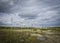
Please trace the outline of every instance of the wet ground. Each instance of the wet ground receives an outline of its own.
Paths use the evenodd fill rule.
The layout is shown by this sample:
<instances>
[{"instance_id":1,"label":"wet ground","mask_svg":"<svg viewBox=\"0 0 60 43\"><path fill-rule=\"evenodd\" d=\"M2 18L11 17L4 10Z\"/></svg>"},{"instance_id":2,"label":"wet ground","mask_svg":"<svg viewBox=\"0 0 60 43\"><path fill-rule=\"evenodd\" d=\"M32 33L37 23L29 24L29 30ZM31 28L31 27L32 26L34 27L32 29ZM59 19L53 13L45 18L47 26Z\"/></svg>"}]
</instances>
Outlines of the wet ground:
<instances>
[{"instance_id":1,"label":"wet ground","mask_svg":"<svg viewBox=\"0 0 60 43\"><path fill-rule=\"evenodd\" d=\"M44 32L44 30L34 31L30 30L32 31L28 31L24 30L26 31L20 30L0 30L0 43L60 43L60 31L45 30Z\"/></svg>"}]
</instances>

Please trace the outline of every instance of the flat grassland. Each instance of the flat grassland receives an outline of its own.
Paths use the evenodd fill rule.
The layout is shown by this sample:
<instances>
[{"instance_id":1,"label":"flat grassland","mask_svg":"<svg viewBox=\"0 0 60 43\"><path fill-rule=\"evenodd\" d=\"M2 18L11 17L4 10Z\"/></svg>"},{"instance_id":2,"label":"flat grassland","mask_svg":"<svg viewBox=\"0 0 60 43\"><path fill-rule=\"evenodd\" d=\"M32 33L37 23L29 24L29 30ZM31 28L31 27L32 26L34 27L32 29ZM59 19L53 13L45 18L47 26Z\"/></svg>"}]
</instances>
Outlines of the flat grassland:
<instances>
[{"instance_id":1,"label":"flat grassland","mask_svg":"<svg viewBox=\"0 0 60 43\"><path fill-rule=\"evenodd\" d=\"M60 43L60 27L46 28L28 28L26 27L22 28L18 27L20 28L16 27L0 27L0 43Z\"/></svg>"}]
</instances>

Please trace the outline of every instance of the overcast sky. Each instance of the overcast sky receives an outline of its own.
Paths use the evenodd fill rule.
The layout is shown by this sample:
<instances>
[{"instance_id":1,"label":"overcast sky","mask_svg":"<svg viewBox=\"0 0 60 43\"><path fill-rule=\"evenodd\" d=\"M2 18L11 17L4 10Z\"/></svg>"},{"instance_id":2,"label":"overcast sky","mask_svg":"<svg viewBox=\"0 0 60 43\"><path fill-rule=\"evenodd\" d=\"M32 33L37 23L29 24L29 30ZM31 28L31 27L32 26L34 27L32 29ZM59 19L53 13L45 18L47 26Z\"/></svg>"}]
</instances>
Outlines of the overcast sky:
<instances>
[{"instance_id":1,"label":"overcast sky","mask_svg":"<svg viewBox=\"0 0 60 43\"><path fill-rule=\"evenodd\" d=\"M47 27L56 26L60 26L60 0L0 0L0 26L21 26L34 27Z\"/></svg>"}]
</instances>

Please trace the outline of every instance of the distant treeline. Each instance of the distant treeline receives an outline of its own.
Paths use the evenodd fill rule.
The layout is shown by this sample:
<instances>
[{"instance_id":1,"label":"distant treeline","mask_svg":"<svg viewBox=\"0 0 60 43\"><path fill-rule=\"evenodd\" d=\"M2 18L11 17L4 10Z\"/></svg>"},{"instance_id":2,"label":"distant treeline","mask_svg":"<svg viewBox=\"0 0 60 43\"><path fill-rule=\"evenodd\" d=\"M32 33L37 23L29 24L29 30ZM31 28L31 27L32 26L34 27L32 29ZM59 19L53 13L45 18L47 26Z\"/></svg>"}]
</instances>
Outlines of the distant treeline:
<instances>
[{"instance_id":1,"label":"distant treeline","mask_svg":"<svg viewBox=\"0 0 60 43\"><path fill-rule=\"evenodd\" d=\"M31 27L0 27L0 29L35 29L37 28Z\"/></svg>"},{"instance_id":2,"label":"distant treeline","mask_svg":"<svg viewBox=\"0 0 60 43\"><path fill-rule=\"evenodd\" d=\"M51 27L41 28L29 27L0 27L0 29L36 29L47 30L49 29L52 30L50 29L55 30L60 30L60 27Z\"/></svg>"}]
</instances>

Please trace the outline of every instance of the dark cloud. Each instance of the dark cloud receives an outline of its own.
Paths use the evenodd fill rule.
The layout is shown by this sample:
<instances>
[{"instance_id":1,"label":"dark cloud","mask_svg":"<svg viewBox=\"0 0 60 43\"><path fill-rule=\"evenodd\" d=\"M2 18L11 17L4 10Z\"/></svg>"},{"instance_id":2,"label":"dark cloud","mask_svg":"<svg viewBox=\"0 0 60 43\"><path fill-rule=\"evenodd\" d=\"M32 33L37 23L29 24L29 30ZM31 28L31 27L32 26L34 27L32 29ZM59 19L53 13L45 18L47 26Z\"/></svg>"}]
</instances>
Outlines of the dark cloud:
<instances>
[{"instance_id":1,"label":"dark cloud","mask_svg":"<svg viewBox=\"0 0 60 43\"><path fill-rule=\"evenodd\" d=\"M42 1L48 5L52 6L60 4L60 0L40 0Z\"/></svg>"},{"instance_id":2,"label":"dark cloud","mask_svg":"<svg viewBox=\"0 0 60 43\"><path fill-rule=\"evenodd\" d=\"M29 19L36 19L38 17L37 14L24 14L20 15L20 14L18 15L22 18Z\"/></svg>"},{"instance_id":3,"label":"dark cloud","mask_svg":"<svg viewBox=\"0 0 60 43\"><path fill-rule=\"evenodd\" d=\"M7 25L5 23L1 22L0 21L0 26L5 25Z\"/></svg>"},{"instance_id":4,"label":"dark cloud","mask_svg":"<svg viewBox=\"0 0 60 43\"><path fill-rule=\"evenodd\" d=\"M11 9L19 2L16 0L0 0L0 13L11 13L12 12Z\"/></svg>"},{"instance_id":5,"label":"dark cloud","mask_svg":"<svg viewBox=\"0 0 60 43\"><path fill-rule=\"evenodd\" d=\"M0 0L0 13L8 13L10 9L11 6L8 5L8 2L1 2Z\"/></svg>"},{"instance_id":6,"label":"dark cloud","mask_svg":"<svg viewBox=\"0 0 60 43\"><path fill-rule=\"evenodd\" d=\"M15 24L12 22L12 25L14 24L14 25L18 23L19 24L21 22L24 23L24 25L29 25L30 26L31 25L32 26L32 24L34 24L34 26L60 26L60 0L0 0L0 19L3 19L2 21L0 21L0 25L11 25L10 20L12 16L13 20L15 22ZM32 22L35 21L36 23ZM30 21L30 20L33 20L33 21ZM5 20L5 18L7 19ZM30 23L30 25L28 23ZM8 21L6 22L6 21ZM7 18L6 18L7 17ZM21 24L20 25L21 25Z\"/></svg>"}]
</instances>

